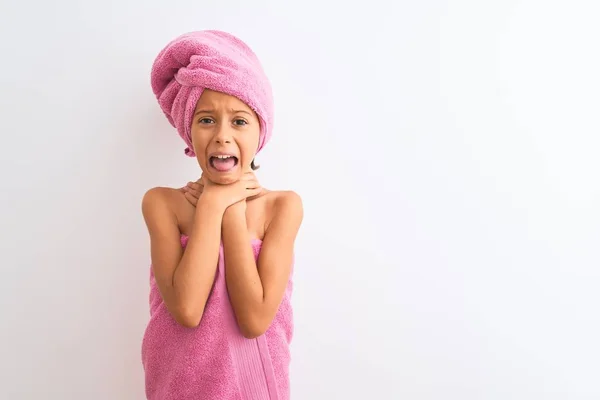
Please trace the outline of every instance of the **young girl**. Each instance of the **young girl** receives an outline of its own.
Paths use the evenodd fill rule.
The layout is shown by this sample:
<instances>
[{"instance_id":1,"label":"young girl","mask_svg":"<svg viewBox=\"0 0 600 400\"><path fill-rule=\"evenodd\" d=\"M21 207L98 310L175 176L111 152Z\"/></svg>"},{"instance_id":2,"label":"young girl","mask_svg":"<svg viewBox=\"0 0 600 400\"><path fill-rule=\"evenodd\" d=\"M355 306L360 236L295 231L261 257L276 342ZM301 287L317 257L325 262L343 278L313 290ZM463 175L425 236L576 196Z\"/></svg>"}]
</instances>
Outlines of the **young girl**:
<instances>
[{"instance_id":1,"label":"young girl","mask_svg":"<svg viewBox=\"0 0 600 400\"><path fill-rule=\"evenodd\" d=\"M269 140L272 128L273 110L271 87L256 56L242 41L227 33L216 31L201 31L180 36L167 45L158 55L152 68L152 87L163 111L187 145L186 154L196 158L203 175L199 185L188 189L152 188L143 197L142 210L150 236L152 265L150 279L150 319L142 342L142 359L145 372L146 395L149 400L285 400L289 399L289 349L293 328L290 300L294 242L303 218L302 199L294 192L270 191L261 187L253 173L255 156Z\"/></svg>"}]
</instances>

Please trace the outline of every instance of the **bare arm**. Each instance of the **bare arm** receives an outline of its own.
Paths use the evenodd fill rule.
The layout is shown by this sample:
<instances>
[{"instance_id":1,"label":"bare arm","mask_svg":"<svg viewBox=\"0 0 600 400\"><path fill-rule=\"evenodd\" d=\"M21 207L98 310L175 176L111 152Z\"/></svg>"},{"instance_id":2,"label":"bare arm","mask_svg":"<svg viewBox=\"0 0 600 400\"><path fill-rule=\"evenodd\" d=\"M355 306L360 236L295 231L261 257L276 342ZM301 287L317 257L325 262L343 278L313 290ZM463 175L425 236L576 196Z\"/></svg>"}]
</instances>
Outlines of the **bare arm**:
<instances>
[{"instance_id":1,"label":"bare arm","mask_svg":"<svg viewBox=\"0 0 600 400\"><path fill-rule=\"evenodd\" d=\"M215 212L208 203L199 200L196 208L193 227L185 251L182 247L176 215L169 205L165 189L155 188L146 193L142 202L142 210L150 236L152 261L155 278L163 300L169 312L180 325L193 328L199 324L213 283L218 261L222 218L222 213Z\"/></svg>"},{"instance_id":2,"label":"bare arm","mask_svg":"<svg viewBox=\"0 0 600 400\"><path fill-rule=\"evenodd\" d=\"M267 330L276 314L284 294L292 268L294 243L303 218L303 209L301 199L297 194L290 192L276 201L273 219L266 232L257 266L252 250L243 207L232 206L226 212L223 221L223 238L225 257L227 261L226 278L229 295L240 329L245 337L252 338L260 336Z\"/></svg>"}]
</instances>

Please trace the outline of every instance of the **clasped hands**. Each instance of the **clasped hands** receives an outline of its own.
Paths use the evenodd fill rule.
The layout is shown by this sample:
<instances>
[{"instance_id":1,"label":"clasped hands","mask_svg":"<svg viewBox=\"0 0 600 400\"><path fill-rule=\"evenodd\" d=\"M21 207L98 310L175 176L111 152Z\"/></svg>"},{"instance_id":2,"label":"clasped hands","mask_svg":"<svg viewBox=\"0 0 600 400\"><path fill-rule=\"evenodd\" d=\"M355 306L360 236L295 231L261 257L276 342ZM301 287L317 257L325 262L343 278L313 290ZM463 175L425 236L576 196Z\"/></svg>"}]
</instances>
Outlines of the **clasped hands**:
<instances>
[{"instance_id":1,"label":"clasped hands","mask_svg":"<svg viewBox=\"0 0 600 400\"><path fill-rule=\"evenodd\" d=\"M188 201L195 207L201 197L220 211L225 212L230 206L237 205L245 209L246 199L257 195L261 193L262 189L253 172L247 172L236 182L229 184L216 184L207 179L202 176L196 182L190 182L185 186L180 189Z\"/></svg>"}]
</instances>

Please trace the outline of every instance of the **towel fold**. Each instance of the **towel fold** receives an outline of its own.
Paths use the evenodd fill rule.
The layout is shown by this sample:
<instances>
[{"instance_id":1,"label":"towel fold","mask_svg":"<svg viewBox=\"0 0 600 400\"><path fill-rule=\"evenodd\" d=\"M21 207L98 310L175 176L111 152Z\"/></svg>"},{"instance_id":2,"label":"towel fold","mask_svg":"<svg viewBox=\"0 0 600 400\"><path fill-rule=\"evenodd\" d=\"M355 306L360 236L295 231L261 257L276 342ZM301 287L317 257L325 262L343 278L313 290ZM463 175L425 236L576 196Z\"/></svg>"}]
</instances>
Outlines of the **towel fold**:
<instances>
[{"instance_id":1,"label":"towel fold","mask_svg":"<svg viewBox=\"0 0 600 400\"><path fill-rule=\"evenodd\" d=\"M257 154L271 138L274 115L272 90L261 64L253 51L242 41L229 33L213 30L206 30L183 34L169 43L159 54L153 64L151 75L151 86L161 108L169 121L176 129L187 145L185 152L188 156L195 156L191 140L191 126L193 114L198 101L204 89L208 89L237 97L255 111L260 121L260 136Z\"/></svg>"}]
</instances>

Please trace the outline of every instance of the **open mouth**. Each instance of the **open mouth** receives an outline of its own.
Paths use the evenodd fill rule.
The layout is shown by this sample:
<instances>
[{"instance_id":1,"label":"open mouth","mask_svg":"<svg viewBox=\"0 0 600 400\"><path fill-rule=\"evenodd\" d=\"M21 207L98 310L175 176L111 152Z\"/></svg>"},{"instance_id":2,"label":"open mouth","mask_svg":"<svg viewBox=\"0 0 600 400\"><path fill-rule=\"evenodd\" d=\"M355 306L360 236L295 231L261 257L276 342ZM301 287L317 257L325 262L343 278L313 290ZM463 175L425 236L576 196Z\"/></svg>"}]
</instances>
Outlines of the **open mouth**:
<instances>
[{"instance_id":1,"label":"open mouth","mask_svg":"<svg viewBox=\"0 0 600 400\"><path fill-rule=\"evenodd\" d=\"M230 155L218 155L214 156L211 156L209 160L210 166L216 170L220 172L226 172L234 168L238 163L238 158L234 156Z\"/></svg>"}]
</instances>

